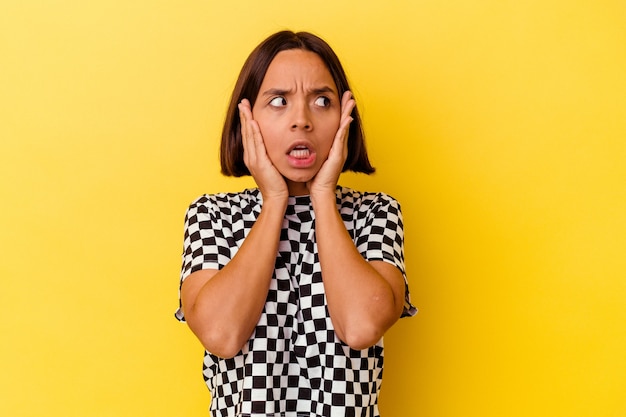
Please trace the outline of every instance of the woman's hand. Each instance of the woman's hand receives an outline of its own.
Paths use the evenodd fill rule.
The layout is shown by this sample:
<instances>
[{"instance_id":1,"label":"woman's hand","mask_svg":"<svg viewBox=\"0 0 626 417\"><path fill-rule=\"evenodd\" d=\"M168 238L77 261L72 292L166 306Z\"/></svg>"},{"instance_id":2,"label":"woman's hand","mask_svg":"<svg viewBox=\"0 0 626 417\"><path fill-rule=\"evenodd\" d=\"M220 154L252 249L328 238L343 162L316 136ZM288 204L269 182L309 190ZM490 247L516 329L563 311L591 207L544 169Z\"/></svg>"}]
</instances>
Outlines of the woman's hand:
<instances>
[{"instance_id":1,"label":"woman's hand","mask_svg":"<svg viewBox=\"0 0 626 417\"><path fill-rule=\"evenodd\" d=\"M267 154L262 135L258 124L253 118L249 100L243 99L238 106L241 123L241 130L244 153L244 162L254 179L262 194L264 201L276 198L282 199L286 202L289 194L287 184L282 176L272 163Z\"/></svg>"},{"instance_id":2,"label":"woman's hand","mask_svg":"<svg viewBox=\"0 0 626 417\"><path fill-rule=\"evenodd\" d=\"M338 180L348 155L348 140L349 126L353 119L350 115L356 104L350 91L347 91L343 94L341 106L341 117L339 127L334 139L327 159L313 179L306 184L308 188L312 198L316 195L330 195L334 196Z\"/></svg>"}]
</instances>

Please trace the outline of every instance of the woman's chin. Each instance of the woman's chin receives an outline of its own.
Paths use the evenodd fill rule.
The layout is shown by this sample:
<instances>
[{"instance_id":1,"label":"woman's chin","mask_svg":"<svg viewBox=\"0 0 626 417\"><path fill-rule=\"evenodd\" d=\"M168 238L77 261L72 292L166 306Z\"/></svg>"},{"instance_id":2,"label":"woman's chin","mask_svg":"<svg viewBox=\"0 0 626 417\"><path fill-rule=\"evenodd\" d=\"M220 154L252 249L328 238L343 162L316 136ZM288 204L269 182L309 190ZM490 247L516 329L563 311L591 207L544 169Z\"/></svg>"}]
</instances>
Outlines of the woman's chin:
<instances>
[{"instance_id":1,"label":"woman's chin","mask_svg":"<svg viewBox=\"0 0 626 417\"><path fill-rule=\"evenodd\" d=\"M301 169L299 170L289 170L289 172L283 172L282 174L286 181L294 183L300 183L304 184L310 181L314 178L317 173L318 169Z\"/></svg>"}]
</instances>

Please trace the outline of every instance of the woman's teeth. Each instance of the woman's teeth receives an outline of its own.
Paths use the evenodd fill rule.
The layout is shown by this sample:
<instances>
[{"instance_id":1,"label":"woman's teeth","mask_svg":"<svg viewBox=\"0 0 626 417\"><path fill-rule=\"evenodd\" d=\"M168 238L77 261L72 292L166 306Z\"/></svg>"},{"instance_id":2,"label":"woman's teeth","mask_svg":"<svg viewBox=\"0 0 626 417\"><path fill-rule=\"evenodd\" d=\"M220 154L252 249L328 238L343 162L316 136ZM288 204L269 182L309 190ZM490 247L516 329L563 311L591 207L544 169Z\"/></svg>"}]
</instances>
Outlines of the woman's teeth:
<instances>
[{"instance_id":1,"label":"woman's teeth","mask_svg":"<svg viewBox=\"0 0 626 417\"><path fill-rule=\"evenodd\" d=\"M291 156L295 158L305 158L309 156L310 152L311 151L307 148L303 147L296 147L288 154Z\"/></svg>"}]
</instances>

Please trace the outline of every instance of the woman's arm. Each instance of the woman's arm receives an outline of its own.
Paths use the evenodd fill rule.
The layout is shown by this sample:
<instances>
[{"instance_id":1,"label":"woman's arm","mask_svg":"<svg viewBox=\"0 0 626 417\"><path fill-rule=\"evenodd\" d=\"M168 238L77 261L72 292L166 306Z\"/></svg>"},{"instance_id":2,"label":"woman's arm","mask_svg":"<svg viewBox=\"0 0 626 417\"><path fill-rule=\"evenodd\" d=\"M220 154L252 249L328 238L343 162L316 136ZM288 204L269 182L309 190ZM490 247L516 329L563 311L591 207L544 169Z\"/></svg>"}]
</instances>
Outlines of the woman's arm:
<instances>
[{"instance_id":1,"label":"woman's arm","mask_svg":"<svg viewBox=\"0 0 626 417\"><path fill-rule=\"evenodd\" d=\"M348 153L347 140L349 124L352 120L350 115L356 104L350 92L345 92L342 98L342 112L340 125L327 159L316 176L308 185L316 220L316 238L329 312L338 337L345 343L355 349L362 349L377 343L385 332L401 315L404 304L405 283L402 274L395 266L382 261L367 262L360 254L346 229L336 205L336 185Z\"/></svg>"},{"instance_id":2,"label":"woman's arm","mask_svg":"<svg viewBox=\"0 0 626 417\"><path fill-rule=\"evenodd\" d=\"M192 273L184 281L181 290L182 305L186 320L190 328L209 352L221 357L234 357L250 337L263 310L274 269L280 233L285 207L278 203L264 202L260 215L237 253L222 270L203 270Z\"/></svg>"},{"instance_id":3,"label":"woman's arm","mask_svg":"<svg viewBox=\"0 0 626 417\"><path fill-rule=\"evenodd\" d=\"M313 202L316 218L316 238L329 312L338 337L355 350L366 348L378 342L383 335L400 317L403 311L405 290L404 278L398 267L383 261L366 261L357 250L353 241L346 229L337 208L335 193L324 198L318 195Z\"/></svg>"},{"instance_id":4,"label":"woman's arm","mask_svg":"<svg viewBox=\"0 0 626 417\"><path fill-rule=\"evenodd\" d=\"M192 273L184 282L181 289L181 295L183 310L189 326L209 352L221 357L231 357L236 355L252 334L264 307L273 274L283 220L288 200L288 190L285 182L268 158L258 125L252 118L249 102L245 100L240 106L240 116L242 123L242 136L244 148L244 161L258 185L263 197L263 203L260 215L236 254L222 270L203 270Z\"/></svg>"}]
</instances>

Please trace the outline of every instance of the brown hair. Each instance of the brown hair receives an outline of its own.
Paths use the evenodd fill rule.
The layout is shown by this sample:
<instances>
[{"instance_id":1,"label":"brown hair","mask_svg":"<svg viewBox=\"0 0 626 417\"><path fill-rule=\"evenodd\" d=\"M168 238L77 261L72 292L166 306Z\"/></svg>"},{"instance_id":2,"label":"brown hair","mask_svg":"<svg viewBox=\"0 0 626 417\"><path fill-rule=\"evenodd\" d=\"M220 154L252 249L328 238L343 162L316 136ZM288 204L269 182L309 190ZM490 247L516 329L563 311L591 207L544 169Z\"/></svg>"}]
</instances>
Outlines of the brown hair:
<instances>
[{"instance_id":1,"label":"brown hair","mask_svg":"<svg viewBox=\"0 0 626 417\"><path fill-rule=\"evenodd\" d=\"M338 89L339 98L346 91L350 90L346 75L338 58L330 46L322 39L308 32L281 31L270 36L254 49L244 64L238 78L230 100L222 133L220 152L221 171L224 175L237 177L251 175L243 160L243 147L238 105L246 97L254 107L260 87L270 64L278 53L285 50L300 49L316 53L326 65ZM348 155L342 171L351 171L372 174L376 169L370 164L366 150L361 120L356 106L351 115L353 119L349 127L348 140Z\"/></svg>"}]
</instances>

